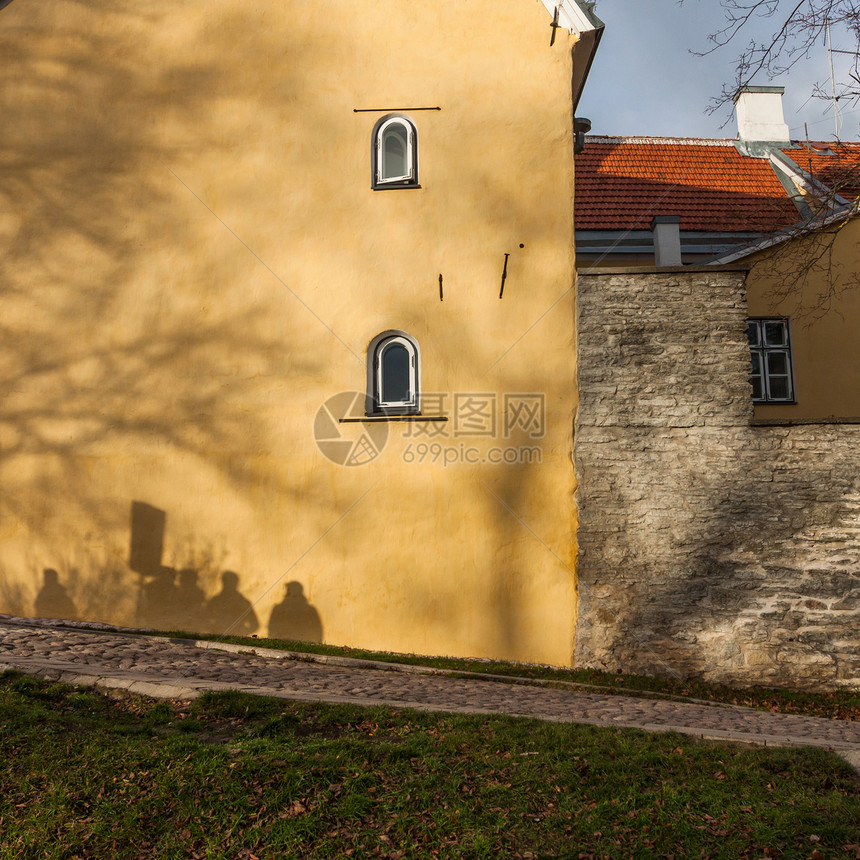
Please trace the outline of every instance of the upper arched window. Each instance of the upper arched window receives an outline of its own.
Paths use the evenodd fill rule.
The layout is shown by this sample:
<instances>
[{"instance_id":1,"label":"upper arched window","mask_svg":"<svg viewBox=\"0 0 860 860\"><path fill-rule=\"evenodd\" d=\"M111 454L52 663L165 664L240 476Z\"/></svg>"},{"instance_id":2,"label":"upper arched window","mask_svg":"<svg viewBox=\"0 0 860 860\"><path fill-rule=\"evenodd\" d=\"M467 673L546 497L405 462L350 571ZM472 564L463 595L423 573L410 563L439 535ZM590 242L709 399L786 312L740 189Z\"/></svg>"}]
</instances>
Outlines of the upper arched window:
<instances>
[{"instance_id":1,"label":"upper arched window","mask_svg":"<svg viewBox=\"0 0 860 860\"><path fill-rule=\"evenodd\" d=\"M408 187L418 187L418 153L417 134L414 124L408 117L401 115L389 115L380 119L374 127L372 139L373 188Z\"/></svg>"},{"instance_id":2,"label":"upper arched window","mask_svg":"<svg viewBox=\"0 0 860 860\"><path fill-rule=\"evenodd\" d=\"M368 413L400 415L419 413L419 387L420 373L419 352L417 342L403 331L388 331L377 336L371 343L368 350Z\"/></svg>"}]
</instances>

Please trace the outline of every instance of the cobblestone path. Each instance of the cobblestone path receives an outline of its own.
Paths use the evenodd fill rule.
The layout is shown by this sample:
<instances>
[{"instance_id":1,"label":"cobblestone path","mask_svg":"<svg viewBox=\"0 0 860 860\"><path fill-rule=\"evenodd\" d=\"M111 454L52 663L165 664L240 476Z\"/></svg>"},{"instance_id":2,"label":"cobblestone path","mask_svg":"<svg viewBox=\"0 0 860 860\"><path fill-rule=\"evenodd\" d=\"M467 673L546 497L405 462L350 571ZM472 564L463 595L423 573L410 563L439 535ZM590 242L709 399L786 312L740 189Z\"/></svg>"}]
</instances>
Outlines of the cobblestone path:
<instances>
[{"instance_id":1,"label":"cobblestone path","mask_svg":"<svg viewBox=\"0 0 860 860\"><path fill-rule=\"evenodd\" d=\"M123 688L150 695L181 698L196 696L202 691L231 689L306 701L378 704L448 712L492 713L656 731L676 730L690 735L771 745L805 745L833 749L860 765L860 722L767 713L743 707L604 694L530 684L448 676L431 670L335 658L301 658L294 654L187 640L176 640L87 629L72 629L5 617L0 619L0 670L10 668L76 683Z\"/></svg>"}]
</instances>

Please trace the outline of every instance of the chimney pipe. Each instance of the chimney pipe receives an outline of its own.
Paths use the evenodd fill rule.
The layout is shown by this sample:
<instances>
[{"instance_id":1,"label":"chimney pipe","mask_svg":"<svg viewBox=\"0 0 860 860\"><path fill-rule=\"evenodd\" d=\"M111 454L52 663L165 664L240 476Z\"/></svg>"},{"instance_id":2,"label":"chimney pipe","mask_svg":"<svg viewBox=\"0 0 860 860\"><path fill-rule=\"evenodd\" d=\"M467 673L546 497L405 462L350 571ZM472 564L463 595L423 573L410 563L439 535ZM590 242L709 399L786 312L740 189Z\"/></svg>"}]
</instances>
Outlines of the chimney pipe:
<instances>
[{"instance_id":1,"label":"chimney pipe","mask_svg":"<svg viewBox=\"0 0 860 860\"><path fill-rule=\"evenodd\" d=\"M591 120L584 117L574 117L574 125L575 139L574 148L574 154L578 154L584 150L585 146L585 135L591 130L592 126Z\"/></svg>"},{"instance_id":2,"label":"chimney pipe","mask_svg":"<svg viewBox=\"0 0 860 860\"><path fill-rule=\"evenodd\" d=\"M747 86L740 89L734 98L738 128L738 137L740 141L763 142L790 144L790 130L784 119L783 100L784 88L771 86Z\"/></svg>"}]
</instances>

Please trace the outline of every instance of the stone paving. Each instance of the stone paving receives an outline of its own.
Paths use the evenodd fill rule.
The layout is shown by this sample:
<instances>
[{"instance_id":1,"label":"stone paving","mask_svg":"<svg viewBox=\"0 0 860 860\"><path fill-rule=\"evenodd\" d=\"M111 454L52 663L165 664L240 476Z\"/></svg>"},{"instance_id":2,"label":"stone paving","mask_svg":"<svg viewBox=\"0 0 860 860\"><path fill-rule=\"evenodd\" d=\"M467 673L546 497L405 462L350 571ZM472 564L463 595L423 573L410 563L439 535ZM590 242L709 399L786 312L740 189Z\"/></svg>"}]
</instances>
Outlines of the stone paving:
<instances>
[{"instance_id":1,"label":"stone paving","mask_svg":"<svg viewBox=\"0 0 860 860\"><path fill-rule=\"evenodd\" d=\"M737 706L604 694L525 683L449 676L432 669L275 651L201 641L169 639L89 629L60 627L39 621L0 617L0 670L14 668L24 672L102 688L120 688L152 696L190 699L203 691L231 689L304 701L338 702L463 713L504 714L550 720L659 731L673 730L699 737L769 745L815 746L833 750L860 767L860 722L767 713Z\"/></svg>"}]
</instances>

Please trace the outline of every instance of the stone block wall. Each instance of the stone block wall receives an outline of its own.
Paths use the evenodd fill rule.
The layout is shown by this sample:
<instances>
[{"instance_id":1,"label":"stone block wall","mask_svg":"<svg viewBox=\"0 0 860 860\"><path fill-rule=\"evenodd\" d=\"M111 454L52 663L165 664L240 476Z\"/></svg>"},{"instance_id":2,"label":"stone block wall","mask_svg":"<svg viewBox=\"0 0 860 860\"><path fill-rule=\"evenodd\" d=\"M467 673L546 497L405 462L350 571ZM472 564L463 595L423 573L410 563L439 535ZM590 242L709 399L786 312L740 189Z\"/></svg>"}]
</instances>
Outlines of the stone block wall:
<instances>
[{"instance_id":1,"label":"stone block wall","mask_svg":"<svg viewBox=\"0 0 860 860\"><path fill-rule=\"evenodd\" d=\"M743 271L691 271L580 275L578 282L578 380L580 400L575 433L579 520L579 603L575 664L615 671L699 677L714 682L820 689L860 685L860 425L753 426Z\"/></svg>"}]
</instances>

